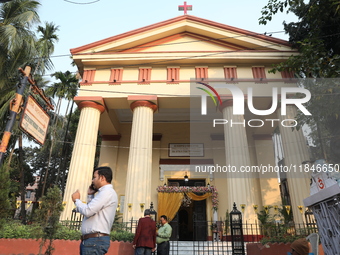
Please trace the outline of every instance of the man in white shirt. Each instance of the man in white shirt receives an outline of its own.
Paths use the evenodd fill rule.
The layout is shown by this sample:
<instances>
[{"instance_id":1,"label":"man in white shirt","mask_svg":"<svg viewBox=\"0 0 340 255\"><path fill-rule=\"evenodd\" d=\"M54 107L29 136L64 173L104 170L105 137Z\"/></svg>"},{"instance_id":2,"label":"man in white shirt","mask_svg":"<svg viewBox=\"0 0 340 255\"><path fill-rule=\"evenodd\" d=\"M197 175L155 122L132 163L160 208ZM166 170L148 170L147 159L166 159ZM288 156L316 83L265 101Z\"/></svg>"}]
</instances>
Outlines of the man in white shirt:
<instances>
[{"instance_id":1,"label":"man in white shirt","mask_svg":"<svg viewBox=\"0 0 340 255\"><path fill-rule=\"evenodd\" d=\"M80 255L95 255L93 254L101 255L106 254L110 245L110 234L115 215L118 202L117 195L111 184L112 178L112 171L110 167L96 167L94 171L92 183L88 190L87 204L84 204L80 199L80 194L78 190L72 194L72 199L76 206L76 210L84 216L81 227L82 239L80 247ZM97 192L96 196L93 195Z\"/></svg>"}]
</instances>

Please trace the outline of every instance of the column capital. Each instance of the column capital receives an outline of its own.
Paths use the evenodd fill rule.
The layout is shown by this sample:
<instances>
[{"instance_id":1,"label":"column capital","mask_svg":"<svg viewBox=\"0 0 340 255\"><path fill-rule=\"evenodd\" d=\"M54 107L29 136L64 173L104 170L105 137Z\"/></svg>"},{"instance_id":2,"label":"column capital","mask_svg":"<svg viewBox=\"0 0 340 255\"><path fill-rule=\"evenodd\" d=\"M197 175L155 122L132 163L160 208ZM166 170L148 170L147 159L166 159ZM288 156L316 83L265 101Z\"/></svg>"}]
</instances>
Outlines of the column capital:
<instances>
[{"instance_id":1,"label":"column capital","mask_svg":"<svg viewBox=\"0 0 340 255\"><path fill-rule=\"evenodd\" d=\"M89 107L94 108L98 110L102 113L105 111L105 107L102 105L92 101L83 101L79 103L78 104L78 108L81 110L86 107Z\"/></svg>"},{"instance_id":2,"label":"column capital","mask_svg":"<svg viewBox=\"0 0 340 255\"><path fill-rule=\"evenodd\" d=\"M135 101L130 104L130 108L133 112L136 107L142 107L140 106L147 107L148 107L152 109L154 113L157 109L157 105L149 101L143 100L139 100L141 101Z\"/></svg>"}]
</instances>

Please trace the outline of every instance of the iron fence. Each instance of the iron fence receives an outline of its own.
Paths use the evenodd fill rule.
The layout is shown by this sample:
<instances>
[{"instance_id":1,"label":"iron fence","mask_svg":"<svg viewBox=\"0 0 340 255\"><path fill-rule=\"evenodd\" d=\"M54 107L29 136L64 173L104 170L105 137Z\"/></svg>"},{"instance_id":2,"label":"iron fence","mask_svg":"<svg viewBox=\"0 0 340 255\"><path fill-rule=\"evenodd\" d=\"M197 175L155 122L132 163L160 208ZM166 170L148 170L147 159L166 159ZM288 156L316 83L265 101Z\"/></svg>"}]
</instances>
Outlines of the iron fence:
<instances>
[{"instance_id":1,"label":"iron fence","mask_svg":"<svg viewBox=\"0 0 340 255\"><path fill-rule=\"evenodd\" d=\"M279 222L262 224L257 222L253 223L244 222L242 225L243 233L245 242L259 242L264 237L276 237L285 234L295 236L297 235L302 236L306 236L312 233L317 233L318 229L315 220L304 223L292 223L284 224ZM189 234L184 235L185 233L183 226L178 221L172 221L171 223L173 230L171 241L231 241L230 225L225 221L194 221ZM131 220L127 222L114 221L112 229L118 231L125 231L134 233L138 224L138 220ZM81 214L74 212L73 211L70 220L62 221L62 224L72 229L80 229L82 220L83 218Z\"/></svg>"},{"instance_id":2,"label":"iron fence","mask_svg":"<svg viewBox=\"0 0 340 255\"><path fill-rule=\"evenodd\" d=\"M232 250L232 246L230 228L228 221L194 221L192 226L192 233L189 235L183 235L183 227L177 221L172 221L170 225L173 225L173 234L170 243L170 254L173 255L191 254L195 255L208 254L218 255L227 254L233 254ZM271 237L275 238L286 235L291 236L299 235L306 236L312 233L318 232L317 226L315 221L310 221L306 223L294 223L284 224L279 222L273 223L267 223L263 225L257 222L253 223L244 222L242 226L244 238L244 244L249 243L260 242L263 237ZM116 231L125 231L134 233L138 224L138 220L131 220L128 222L122 222L118 221L114 222L112 229ZM80 229L82 217L77 213L73 213L70 221L64 221L63 224L73 229Z\"/></svg>"}]
</instances>

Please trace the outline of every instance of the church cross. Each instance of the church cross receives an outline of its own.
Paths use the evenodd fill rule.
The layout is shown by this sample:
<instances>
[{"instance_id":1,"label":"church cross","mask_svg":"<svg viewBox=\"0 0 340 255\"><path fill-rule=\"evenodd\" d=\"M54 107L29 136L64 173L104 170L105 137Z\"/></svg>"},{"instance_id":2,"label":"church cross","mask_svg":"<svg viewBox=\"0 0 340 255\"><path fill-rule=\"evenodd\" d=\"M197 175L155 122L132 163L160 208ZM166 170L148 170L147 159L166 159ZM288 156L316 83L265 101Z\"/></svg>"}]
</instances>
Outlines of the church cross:
<instances>
[{"instance_id":1,"label":"church cross","mask_svg":"<svg viewBox=\"0 0 340 255\"><path fill-rule=\"evenodd\" d=\"M184 11L184 15L187 14L187 10L191 10L190 11L192 10L192 5L187 5L186 1L185 0L184 5L179 5L178 8L179 11Z\"/></svg>"}]
</instances>

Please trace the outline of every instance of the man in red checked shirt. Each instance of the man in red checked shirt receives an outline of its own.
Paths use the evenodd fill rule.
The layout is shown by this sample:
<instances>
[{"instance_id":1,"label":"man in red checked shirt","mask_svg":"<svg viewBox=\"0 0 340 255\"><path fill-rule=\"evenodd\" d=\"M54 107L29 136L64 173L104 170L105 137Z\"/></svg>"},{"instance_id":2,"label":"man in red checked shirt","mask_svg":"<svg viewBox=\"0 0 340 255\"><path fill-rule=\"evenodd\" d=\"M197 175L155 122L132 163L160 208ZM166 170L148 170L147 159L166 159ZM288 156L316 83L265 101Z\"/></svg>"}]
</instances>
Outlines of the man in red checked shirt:
<instances>
[{"instance_id":1,"label":"man in red checked shirt","mask_svg":"<svg viewBox=\"0 0 340 255\"><path fill-rule=\"evenodd\" d=\"M151 255L151 253L155 251L156 245L156 223L150 216L150 210L146 209L144 213L145 218L140 218L138 224L133 242L133 247L135 250L135 255Z\"/></svg>"}]
</instances>

